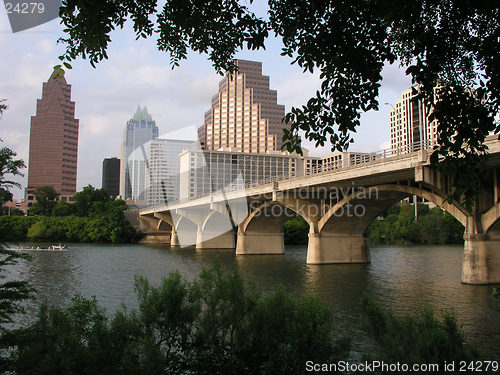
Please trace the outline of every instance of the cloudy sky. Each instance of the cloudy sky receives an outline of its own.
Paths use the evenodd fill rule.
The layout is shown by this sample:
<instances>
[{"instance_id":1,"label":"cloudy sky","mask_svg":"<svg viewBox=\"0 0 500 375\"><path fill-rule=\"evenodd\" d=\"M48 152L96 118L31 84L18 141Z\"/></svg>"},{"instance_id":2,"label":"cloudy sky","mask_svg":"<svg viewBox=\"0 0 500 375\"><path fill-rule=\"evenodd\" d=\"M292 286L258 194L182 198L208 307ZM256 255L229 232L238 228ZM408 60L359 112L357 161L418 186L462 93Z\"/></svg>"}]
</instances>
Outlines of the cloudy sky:
<instances>
[{"instance_id":1,"label":"cloudy sky","mask_svg":"<svg viewBox=\"0 0 500 375\"><path fill-rule=\"evenodd\" d=\"M105 157L120 157L120 147L126 122L132 117L138 105L147 107L158 127L161 134L202 125L205 112L210 108L212 96L217 93L220 79L205 56L191 53L179 68L171 69L168 55L158 51L154 40L136 40L132 30L126 27L111 34L112 42L108 51L109 60L100 63L95 70L86 60L74 61L66 79L72 86L72 99L76 104L76 116L80 121L77 190L89 184L97 188L101 188L102 162ZM36 101L41 97L42 83L48 80L62 50L62 46L57 44L57 39L63 35L58 19L18 33L12 33L5 9L0 4L0 98L6 98L9 107L0 121L0 135L4 146L11 147L28 166L30 117L36 114ZM263 74L270 76L271 89L278 91L278 104L284 104L287 111L306 102L319 87L318 75L303 73L299 67L290 65L290 59L280 56L281 45L279 40L270 40L265 51L239 52L235 57L263 62ZM395 65L386 67L379 101L380 111L363 114L362 126L356 135L352 150L366 152L389 148L389 107L383 103L394 103L411 83L402 70ZM325 155L329 153L329 149L315 150L313 146L305 144L311 155ZM15 199L23 198L24 190L14 189ZM19 180L24 187L27 182L27 168L24 177Z\"/></svg>"}]
</instances>

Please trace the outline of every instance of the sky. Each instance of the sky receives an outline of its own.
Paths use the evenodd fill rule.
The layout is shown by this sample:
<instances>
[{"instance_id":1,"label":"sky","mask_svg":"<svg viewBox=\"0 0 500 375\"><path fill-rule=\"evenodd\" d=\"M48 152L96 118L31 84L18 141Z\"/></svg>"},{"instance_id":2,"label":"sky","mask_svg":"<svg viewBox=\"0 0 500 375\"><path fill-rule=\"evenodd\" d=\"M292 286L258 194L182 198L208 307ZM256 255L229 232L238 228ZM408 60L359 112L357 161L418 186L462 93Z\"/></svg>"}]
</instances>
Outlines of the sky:
<instances>
[{"instance_id":1,"label":"sky","mask_svg":"<svg viewBox=\"0 0 500 375\"><path fill-rule=\"evenodd\" d=\"M181 61L181 67L171 68L169 55L157 50L155 39L136 41L130 25L111 34L112 41L108 50L108 58L93 68L88 61L81 59L72 62L73 69L67 71L66 80L72 87L72 101L76 102L75 111L80 124L79 133L77 191L90 184L96 188L102 188L102 161L108 157L120 157L121 144L126 123L134 114L138 105L147 107L158 127L160 136L172 132L185 139L195 139L194 129L202 125L205 112L210 109L212 96L218 92L218 82L223 78L216 73L206 56L191 52L186 60ZM29 140L30 118L36 114L36 101L41 98L42 84L48 80L64 48L56 40L64 35L58 19L24 31L13 33L4 7L0 4L0 99L5 98L9 107L0 120L0 137L3 141L2 147L9 147L18 153L17 157L29 164ZM270 88L277 91L278 103L284 105L287 113L293 106L302 106L320 87L319 74L305 73L287 57L280 56L281 44L280 39L272 38L267 42L266 50L237 52L236 58L263 62L263 74L270 77ZM379 101L381 109L363 114L360 128L354 137L355 143L350 146L350 151L371 152L390 148L389 118L390 104L401 98L401 92L411 87L411 80L396 63L384 69ZM22 189L13 188L14 199L21 200L24 196L24 189L27 183L27 167L23 171L24 177L16 179L22 184ZM329 148L319 149L304 141L303 146L309 149L311 157L331 154ZM260 16L265 16L265 10L261 10Z\"/></svg>"}]
</instances>

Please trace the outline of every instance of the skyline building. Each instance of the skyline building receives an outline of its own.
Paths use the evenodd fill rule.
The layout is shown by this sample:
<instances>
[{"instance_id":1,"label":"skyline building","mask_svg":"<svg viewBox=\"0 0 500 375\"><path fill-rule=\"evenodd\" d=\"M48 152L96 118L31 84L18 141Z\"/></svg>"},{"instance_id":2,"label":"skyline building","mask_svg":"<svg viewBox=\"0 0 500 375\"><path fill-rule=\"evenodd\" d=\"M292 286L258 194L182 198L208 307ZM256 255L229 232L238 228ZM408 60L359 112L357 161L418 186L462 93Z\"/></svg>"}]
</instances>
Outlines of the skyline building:
<instances>
[{"instance_id":1,"label":"skyline building","mask_svg":"<svg viewBox=\"0 0 500 375\"><path fill-rule=\"evenodd\" d=\"M148 142L158 137L158 128L152 117L148 112L146 105L142 110L139 105L136 111L132 118L128 121L124 130L121 151L120 182L120 195L122 199L141 200L146 200L146 189L148 181L148 161L145 147Z\"/></svg>"},{"instance_id":2,"label":"skyline building","mask_svg":"<svg viewBox=\"0 0 500 375\"><path fill-rule=\"evenodd\" d=\"M275 180L282 180L303 175L303 155L283 153L277 151L266 153L253 153L237 152L233 149L229 148L220 151L186 150L180 156L180 201L194 199L217 192L237 190L270 182L271 178Z\"/></svg>"},{"instance_id":3,"label":"skyline building","mask_svg":"<svg viewBox=\"0 0 500 375\"><path fill-rule=\"evenodd\" d=\"M113 157L111 158L106 158L103 160L102 175L102 188L107 191L110 197L115 198L119 195L120 179L120 159Z\"/></svg>"},{"instance_id":4,"label":"skyline building","mask_svg":"<svg viewBox=\"0 0 500 375\"><path fill-rule=\"evenodd\" d=\"M303 155L276 151L270 151L264 154L238 152L233 149L229 148L221 151L205 151L197 149L189 149L182 152L180 156L180 201L191 200L217 192L237 190L257 186L274 181L280 181L296 177L334 170L377 160L381 157L373 153L345 152L338 152L322 157L316 157L308 156L308 150L304 148Z\"/></svg>"},{"instance_id":5,"label":"skyline building","mask_svg":"<svg viewBox=\"0 0 500 375\"><path fill-rule=\"evenodd\" d=\"M228 74L219 82L219 91L212 99L212 107L205 114L204 124L198 130L198 137L203 150L216 150L229 147L237 147L240 152L259 153L264 153L271 150L281 150L283 131L287 126L282 120L285 114L285 106L277 104L277 91L270 89L270 77L262 75L262 63L253 61L241 60L234 60L239 69L232 76Z\"/></svg>"},{"instance_id":6,"label":"skyline building","mask_svg":"<svg viewBox=\"0 0 500 375\"><path fill-rule=\"evenodd\" d=\"M437 121L428 122L428 115L424 102L415 98L417 94L418 85L407 90L403 91L401 99L397 100L394 107L390 111L390 131L391 149L393 153L406 153L416 151L428 147L436 141Z\"/></svg>"},{"instance_id":7,"label":"skyline building","mask_svg":"<svg viewBox=\"0 0 500 375\"><path fill-rule=\"evenodd\" d=\"M147 199L149 205L155 205L173 201L179 199L180 193L180 154L184 151L195 147L198 142L194 141L171 139L164 139L158 138L149 142L147 148L147 157L149 170L148 174Z\"/></svg>"},{"instance_id":8,"label":"skyline building","mask_svg":"<svg viewBox=\"0 0 500 375\"><path fill-rule=\"evenodd\" d=\"M26 200L31 204L34 200L34 193L37 186L52 186L59 195L58 200L71 201L76 193L79 126L79 120L75 118L75 102L71 102L71 86L67 83L64 75L57 76L58 71L54 70L47 82L43 82L41 99L37 99L36 115L31 117L28 172L28 180Z\"/></svg>"}]
</instances>

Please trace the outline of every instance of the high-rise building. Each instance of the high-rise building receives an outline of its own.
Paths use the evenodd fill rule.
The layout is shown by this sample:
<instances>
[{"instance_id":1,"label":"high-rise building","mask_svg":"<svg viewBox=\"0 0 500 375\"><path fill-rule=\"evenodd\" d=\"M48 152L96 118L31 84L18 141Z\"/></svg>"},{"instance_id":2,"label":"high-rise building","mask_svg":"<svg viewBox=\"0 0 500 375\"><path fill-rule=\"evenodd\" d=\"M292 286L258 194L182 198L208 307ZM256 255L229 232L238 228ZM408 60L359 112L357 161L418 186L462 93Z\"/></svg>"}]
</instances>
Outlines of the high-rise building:
<instances>
[{"instance_id":1,"label":"high-rise building","mask_svg":"<svg viewBox=\"0 0 500 375\"><path fill-rule=\"evenodd\" d=\"M148 175L149 177L147 189L147 199L149 205L163 204L167 202L171 202L179 199L180 191L180 154L184 151L194 148L198 142L192 141L169 139L161 139L157 138L148 143L147 150L148 162Z\"/></svg>"},{"instance_id":2,"label":"high-rise building","mask_svg":"<svg viewBox=\"0 0 500 375\"><path fill-rule=\"evenodd\" d=\"M270 89L269 76L262 76L262 64L258 62L241 60L234 60L239 70L232 75L228 75L219 82L219 91L212 99L212 108L205 113L204 125L199 128L198 137L203 150L219 150L220 148L237 147L240 152L259 153L264 153L269 150L280 150L282 144L283 130L287 125L281 121L285 114L285 106L277 104L277 92Z\"/></svg>"},{"instance_id":3,"label":"high-rise building","mask_svg":"<svg viewBox=\"0 0 500 375\"><path fill-rule=\"evenodd\" d=\"M120 159L113 157L111 158L106 158L103 160L102 177L102 188L107 191L110 197L115 198L119 195L120 177Z\"/></svg>"},{"instance_id":4,"label":"high-rise building","mask_svg":"<svg viewBox=\"0 0 500 375\"><path fill-rule=\"evenodd\" d=\"M393 153L406 153L416 151L430 146L436 139L436 135L437 125L436 121L429 122L428 114L424 103L419 99L415 98L418 91L418 86L402 91L402 98L396 101L395 105L390 111L390 125L391 149Z\"/></svg>"},{"instance_id":5,"label":"high-rise building","mask_svg":"<svg viewBox=\"0 0 500 375\"><path fill-rule=\"evenodd\" d=\"M147 199L146 192L148 177L148 162L146 148L146 143L158 137L158 129L155 122L152 117L148 112L145 106L142 110L139 105L136 112L126 125L123 136L123 141L121 149L120 186L120 195L122 199L129 199L137 201Z\"/></svg>"},{"instance_id":6,"label":"high-rise building","mask_svg":"<svg viewBox=\"0 0 500 375\"><path fill-rule=\"evenodd\" d=\"M236 152L230 148L224 150L218 151L186 150L181 154L180 175L180 200L190 200L216 192L236 190L264 184L274 180L283 180L304 174L303 165L304 156L273 151L266 153L252 153Z\"/></svg>"},{"instance_id":7,"label":"high-rise building","mask_svg":"<svg viewBox=\"0 0 500 375\"><path fill-rule=\"evenodd\" d=\"M39 186L52 186L60 194L59 199L67 201L72 199L76 192L79 124L79 120L75 118L75 103L71 101L71 86L67 83L64 75L58 76L58 71L54 70L47 82L43 82L42 97L37 102L36 115L31 117L28 177L27 197L28 202L33 201L35 188Z\"/></svg>"}]
</instances>

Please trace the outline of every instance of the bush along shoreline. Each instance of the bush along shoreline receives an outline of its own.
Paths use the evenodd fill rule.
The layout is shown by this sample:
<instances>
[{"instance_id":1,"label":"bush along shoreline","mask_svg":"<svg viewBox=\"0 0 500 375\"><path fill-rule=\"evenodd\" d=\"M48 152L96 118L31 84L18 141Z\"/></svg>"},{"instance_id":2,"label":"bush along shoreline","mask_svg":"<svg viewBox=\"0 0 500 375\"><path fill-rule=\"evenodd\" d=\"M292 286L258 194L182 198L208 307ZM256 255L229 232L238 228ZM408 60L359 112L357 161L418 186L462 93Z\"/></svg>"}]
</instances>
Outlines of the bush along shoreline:
<instances>
[{"instance_id":1,"label":"bush along shoreline","mask_svg":"<svg viewBox=\"0 0 500 375\"><path fill-rule=\"evenodd\" d=\"M133 243L139 241L142 237L142 233L134 228L125 218L122 211L94 214L89 217L79 217L75 216L59 217L48 217L38 216L34 217L6 216L0 216L0 235L4 242L11 243L17 243L27 241L50 242L113 243Z\"/></svg>"},{"instance_id":2,"label":"bush along shoreline","mask_svg":"<svg viewBox=\"0 0 500 375\"><path fill-rule=\"evenodd\" d=\"M142 233L134 228L126 219L124 213L128 208L124 200L111 200L108 193L103 189L96 189L90 185L84 188L74 196L74 203L70 204L62 200L56 201L58 194L52 186L45 186L37 187L35 194L36 201L30 209L30 213L38 216L0 216L0 237L4 243L17 243L26 241L49 242L96 242L127 243L139 241L142 237Z\"/></svg>"},{"instance_id":3,"label":"bush along shoreline","mask_svg":"<svg viewBox=\"0 0 500 375\"><path fill-rule=\"evenodd\" d=\"M406 203L406 204L395 205L388 209L377 219L368 228L370 244L463 244L464 226L450 214L439 207L430 207L429 205L420 203L417 206L417 219L415 219L415 205Z\"/></svg>"},{"instance_id":4,"label":"bush along shoreline","mask_svg":"<svg viewBox=\"0 0 500 375\"><path fill-rule=\"evenodd\" d=\"M363 362L353 361L349 371L343 366L348 363L352 348L352 340L337 328L332 310L313 295L295 296L281 286L266 295L258 288L253 280L243 277L236 266L226 272L223 268L218 260L211 268L202 270L198 278L192 282L186 281L178 271L172 272L156 287L145 278L136 276L135 287L139 302L139 310L120 309L111 318L96 300L75 296L70 307L65 308L42 305L33 324L9 333L5 338L12 348L4 359L3 369L19 374L216 374L298 374L324 372L337 373L405 374L418 367L418 374L450 373L464 373L458 367L450 370L449 363L485 364L484 373L492 373L498 370L497 361L483 361L479 351L469 344L453 312L443 312L440 317L429 308L424 308L421 315L396 315L384 309L366 294L360 301L361 327L373 345L362 350ZM388 370L376 367L376 363L384 363ZM431 362L433 367L427 371L423 369ZM489 362L491 366L488 372L485 365Z\"/></svg>"}]
</instances>

